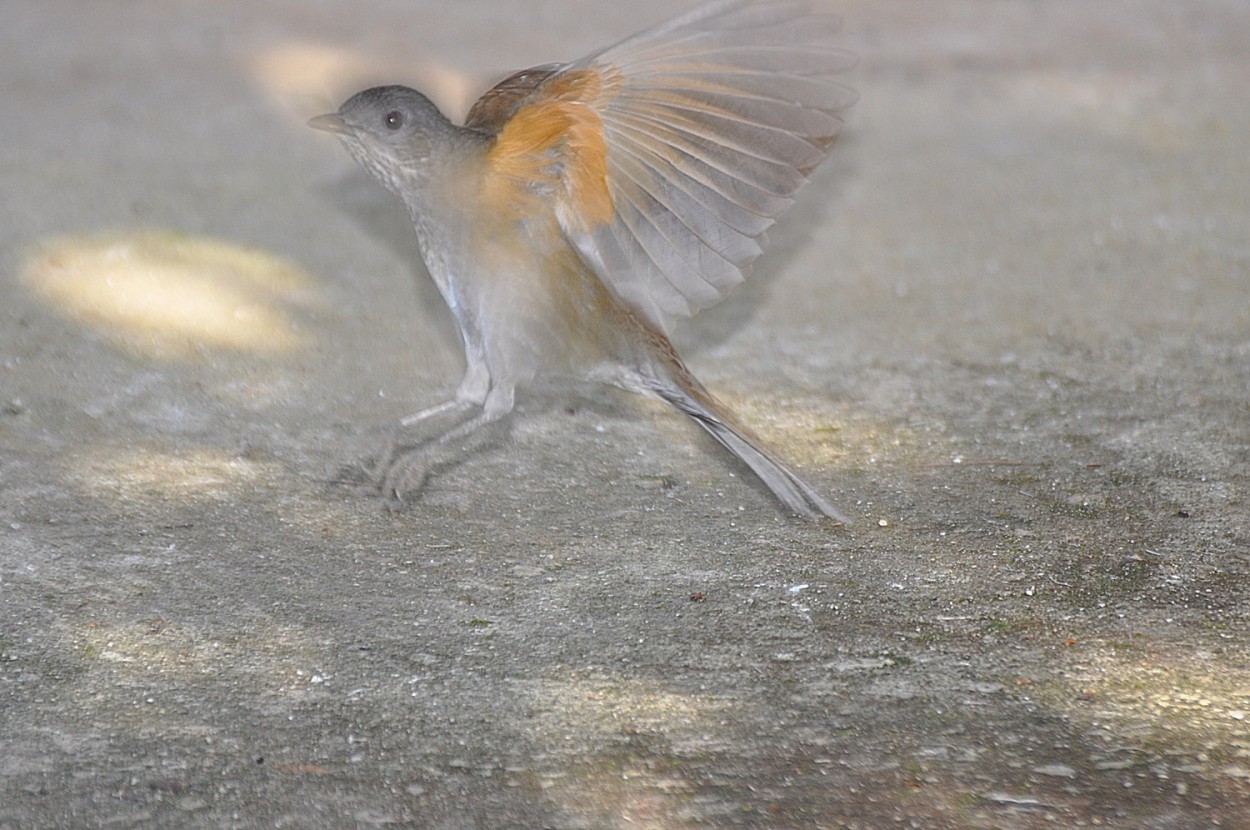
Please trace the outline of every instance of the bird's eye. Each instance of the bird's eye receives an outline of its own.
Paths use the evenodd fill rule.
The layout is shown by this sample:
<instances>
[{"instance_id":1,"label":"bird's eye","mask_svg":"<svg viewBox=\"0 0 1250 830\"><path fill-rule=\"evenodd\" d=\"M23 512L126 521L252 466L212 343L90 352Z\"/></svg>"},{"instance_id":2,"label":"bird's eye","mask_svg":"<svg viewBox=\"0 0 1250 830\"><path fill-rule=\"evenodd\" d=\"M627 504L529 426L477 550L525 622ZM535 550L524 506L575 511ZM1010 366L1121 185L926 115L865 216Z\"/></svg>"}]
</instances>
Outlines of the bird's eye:
<instances>
[{"instance_id":1,"label":"bird's eye","mask_svg":"<svg viewBox=\"0 0 1250 830\"><path fill-rule=\"evenodd\" d=\"M404 121L404 117L401 111L396 110L392 110L385 115L384 120L387 128L393 131L402 128Z\"/></svg>"}]
</instances>

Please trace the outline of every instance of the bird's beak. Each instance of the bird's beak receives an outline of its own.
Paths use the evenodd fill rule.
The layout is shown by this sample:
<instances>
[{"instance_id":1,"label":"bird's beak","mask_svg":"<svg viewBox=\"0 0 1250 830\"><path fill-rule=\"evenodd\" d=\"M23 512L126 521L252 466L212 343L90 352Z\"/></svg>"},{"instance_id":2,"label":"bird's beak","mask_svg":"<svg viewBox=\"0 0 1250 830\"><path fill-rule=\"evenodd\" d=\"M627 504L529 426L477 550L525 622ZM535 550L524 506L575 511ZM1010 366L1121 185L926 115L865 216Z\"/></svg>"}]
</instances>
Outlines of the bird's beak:
<instances>
[{"instance_id":1,"label":"bird's beak","mask_svg":"<svg viewBox=\"0 0 1250 830\"><path fill-rule=\"evenodd\" d=\"M320 130L337 134L343 134L349 131L347 124L339 114L335 113L318 115L307 122L309 127Z\"/></svg>"}]
</instances>

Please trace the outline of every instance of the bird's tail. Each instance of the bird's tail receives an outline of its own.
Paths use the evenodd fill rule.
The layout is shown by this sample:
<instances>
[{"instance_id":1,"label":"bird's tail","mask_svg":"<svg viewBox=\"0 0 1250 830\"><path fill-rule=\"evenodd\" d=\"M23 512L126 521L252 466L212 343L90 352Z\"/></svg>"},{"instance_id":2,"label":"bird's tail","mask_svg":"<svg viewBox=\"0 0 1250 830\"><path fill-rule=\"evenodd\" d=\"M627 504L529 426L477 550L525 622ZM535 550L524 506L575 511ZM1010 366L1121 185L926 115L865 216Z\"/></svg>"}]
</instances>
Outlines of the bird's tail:
<instances>
[{"instance_id":1,"label":"bird's tail","mask_svg":"<svg viewBox=\"0 0 1250 830\"><path fill-rule=\"evenodd\" d=\"M678 361L676 367L670 367L669 377L649 379L646 383L650 391L688 416L723 446L744 462L784 505L797 514L810 518L828 517L842 524L850 524L849 520L795 473L763 447L759 439L737 421L730 410L711 395Z\"/></svg>"}]
</instances>

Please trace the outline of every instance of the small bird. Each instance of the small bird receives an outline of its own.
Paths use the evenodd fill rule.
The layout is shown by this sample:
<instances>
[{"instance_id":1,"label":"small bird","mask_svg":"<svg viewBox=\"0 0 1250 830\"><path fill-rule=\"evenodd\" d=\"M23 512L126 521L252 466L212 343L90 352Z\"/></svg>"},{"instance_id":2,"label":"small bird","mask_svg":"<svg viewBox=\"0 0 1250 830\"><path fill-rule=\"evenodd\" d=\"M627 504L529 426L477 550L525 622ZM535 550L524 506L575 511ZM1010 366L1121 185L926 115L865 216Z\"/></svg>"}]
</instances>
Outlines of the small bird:
<instances>
[{"instance_id":1,"label":"small bird","mask_svg":"<svg viewBox=\"0 0 1250 830\"><path fill-rule=\"evenodd\" d=\"M463 126L455 126L421 93L403 86L380 86L354 94L336 112L311 119L310 126L333 133L360 164L405 202L412 217L424 263L459 325L467 368L453 398L403 419L400 425L431 430L425 442L400 454L388 448L375 469L386 497L399 500L420 490L432 468L456 456L513 410L516 390L540 376L590 379L661 399L680 410L748 466L788 509L801 516L847 521L828 501L779 460L689 372L667 337L674 322L716 304L747 275L766 242L766 232L828 152L843 123L837 114L855 100L855 93L831 79L854 63L852 55L831 45L838 19L813 13L799 0L720 0L694 10L574 62L539 66L517 72L490 89L472 107Z\"/></svg>"}]
</instances>

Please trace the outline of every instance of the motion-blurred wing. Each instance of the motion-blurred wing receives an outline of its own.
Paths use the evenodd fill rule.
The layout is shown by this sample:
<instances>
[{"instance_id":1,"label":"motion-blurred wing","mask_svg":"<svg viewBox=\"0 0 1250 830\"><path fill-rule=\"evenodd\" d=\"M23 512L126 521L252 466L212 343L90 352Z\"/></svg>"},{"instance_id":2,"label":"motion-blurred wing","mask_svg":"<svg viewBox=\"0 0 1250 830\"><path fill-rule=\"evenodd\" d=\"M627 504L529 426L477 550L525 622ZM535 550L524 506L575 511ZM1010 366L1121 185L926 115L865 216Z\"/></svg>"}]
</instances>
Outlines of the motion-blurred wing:
<instances>
[{"instance_id":1,"label":"motion-blurred wing","mask_svg":"<svg viewBox=\"0 0 1250 830\"><path fill-rule=\"evenodd\" d=\"M853 56L829 45L838 26L836 18L809 14L805 3L794 0L728 0L707 5L586 58L543 75L525 98L507 100L508 121L481 119L498 137L492 153L497 170L511 175L556 179L549 189L562 230L603 281L654 324L667 331L672 318L689 316L720 301L728 289L742 281L765 243L765 231L788 206L812 169L825 157L842 124L836 113L854 101L854 93L830 79L853 64Z\"/></svg>"}]
</instances>

